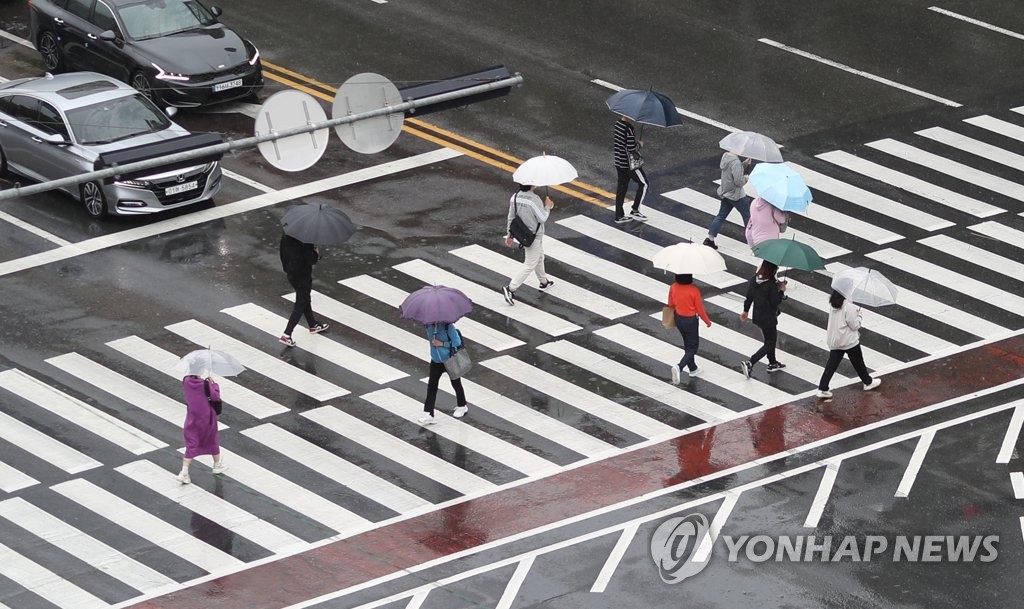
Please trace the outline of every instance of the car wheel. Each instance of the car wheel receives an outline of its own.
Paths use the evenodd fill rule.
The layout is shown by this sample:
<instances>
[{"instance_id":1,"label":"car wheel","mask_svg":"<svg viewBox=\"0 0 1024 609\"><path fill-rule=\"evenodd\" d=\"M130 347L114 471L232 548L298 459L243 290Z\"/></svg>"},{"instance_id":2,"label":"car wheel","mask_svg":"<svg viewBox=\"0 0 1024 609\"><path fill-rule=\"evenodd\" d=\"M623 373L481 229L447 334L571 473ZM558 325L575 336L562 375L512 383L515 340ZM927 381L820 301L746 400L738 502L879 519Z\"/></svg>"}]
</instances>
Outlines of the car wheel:
<instances>
[{"instance_id":1,"label":"car wheel","mask_svg":"<svg viewBox=\"0 0 1024 609\"><path fill-rule=\"evenodd\" d=\"M45 31L40 35L38 48L43 60L47 71L54 73L62 72L65 68L65 63L60 44L55 34L50 31Z\"/></svg>"},{"instance_id":2,"label":"car wheel","mask_svg":"<svg viewBox=\"0 0 1024 609\"><path fill-rule=\"evenodd\" d=\"M101 185L97 182L86 182L80 186L81 200L84 205L87 212L92 218L104 218L108 213L106 201Z\"/></svg>"},{"instance_id":3,"label":"car wheel","mask_svg":"<svg viewBox=\"0 0 1024 609\"><path fill-rule=\"evenodd\" d=\"M149 78L142 71L138 71L133 74L130 82L131 86L139 91L159 108L163 111L162 98L153 86Z\"/></svg>"}]
</instances>

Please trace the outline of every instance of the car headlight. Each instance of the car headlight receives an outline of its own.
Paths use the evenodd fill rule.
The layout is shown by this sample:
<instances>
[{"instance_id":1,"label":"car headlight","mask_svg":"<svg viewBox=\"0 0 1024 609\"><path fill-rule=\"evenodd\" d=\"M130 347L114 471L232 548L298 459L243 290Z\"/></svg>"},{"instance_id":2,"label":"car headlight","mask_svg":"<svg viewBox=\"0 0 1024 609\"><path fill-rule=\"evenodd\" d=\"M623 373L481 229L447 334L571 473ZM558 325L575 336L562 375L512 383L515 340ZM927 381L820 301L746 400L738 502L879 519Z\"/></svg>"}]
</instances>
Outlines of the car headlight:
<instances>
[{"instance_id":1,"label":"car headlight","mask_svg":"<svg viewBox=\"0 0 1024 609\"><path fill-rule=\"evenodd\" d=\"M159 80L170 81L189 81L189 76L183 74L179 74L166 72L159 66L154 63L150 63L157 71L155 78Z\"/></svg>"},{"instance_id":2,"label":"car headlight","mask_svg":"<svg viewBox=\"0 0 1024 609\"><path fill-rule=\"evenodd\" d=\"M260 55L258 50L253 44L253 55L251 59L249 61L249 65L254 65L259 61Z\"/></svg>"},{"instance_id":3,"label":"car headlight","mask_svg":"<svg viewBox=\"0 0 1024 609\"><path fill-rule=\"evenodd\" d=\"M148 189L152 186L151 182L146 180L117 180L113 183L119 186L123 186Z\"/></svg>"}]
</instances>

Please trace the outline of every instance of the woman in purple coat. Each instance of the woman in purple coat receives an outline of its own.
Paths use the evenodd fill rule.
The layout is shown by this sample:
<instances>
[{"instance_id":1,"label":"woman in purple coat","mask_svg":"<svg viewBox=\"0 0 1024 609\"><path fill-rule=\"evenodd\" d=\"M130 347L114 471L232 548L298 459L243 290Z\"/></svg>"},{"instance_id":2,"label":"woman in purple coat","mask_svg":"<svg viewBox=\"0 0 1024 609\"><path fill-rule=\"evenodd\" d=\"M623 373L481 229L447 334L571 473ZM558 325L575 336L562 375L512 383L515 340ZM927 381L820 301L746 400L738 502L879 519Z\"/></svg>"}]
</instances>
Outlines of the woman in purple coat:
<instances>
[{"instance_id":1,"label":"woman in purple coat","mask_svg":"<svg viewBox=\"0 0 1024 609\"><path fill-rule=\"evenodd\" d=\"M211 404L211 400L220 400L219 386L213 380L194 375L188 375L183 378L183 388L187 409L183 430L185 450L181 471L176 478L182 484L190 484L189 467L193 458L203 455L212 455L214 462L212 474L221 474L227 469L221 460L217 414Z\"/></svg>"}]
</instances>

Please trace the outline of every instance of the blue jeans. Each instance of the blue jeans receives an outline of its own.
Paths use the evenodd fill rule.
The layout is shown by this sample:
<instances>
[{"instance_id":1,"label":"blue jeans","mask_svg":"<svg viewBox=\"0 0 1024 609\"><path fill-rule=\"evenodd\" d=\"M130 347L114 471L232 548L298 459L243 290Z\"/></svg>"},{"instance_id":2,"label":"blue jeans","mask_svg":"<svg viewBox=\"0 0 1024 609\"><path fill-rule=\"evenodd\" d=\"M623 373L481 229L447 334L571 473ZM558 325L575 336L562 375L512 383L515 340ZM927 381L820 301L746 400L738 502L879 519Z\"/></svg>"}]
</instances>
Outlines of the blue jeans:
<instances>
[{"instance_id":1,"label":"blue jeans","mask_svg":"<svg viewBox=\"0 0 1024 609\"><path fill-rule=\"evenodd\" d=\"M687 368L692 372L698 368L695 362L695 357L699 344L699 317L695 315L688 317L683 317L676 314L675 319L676 326L682 336L684 345L684 355L678 365L681 371Z\"/></svg>"},{"instance_id":2,"label":"blue jeans","mask_svg":"<svg viewBox=\"0 0 1024 609\"><path fill-rule=\"evenodd\" d=\"M749 223L751 198L749 196L745 196L736 201L722 197L720 205L720 209L717 215L713 220L709 230L709 236L713 241L717 236L726 219L734 208L740 212L743 222L744 228Z\"/></svg>"}]
</instances>

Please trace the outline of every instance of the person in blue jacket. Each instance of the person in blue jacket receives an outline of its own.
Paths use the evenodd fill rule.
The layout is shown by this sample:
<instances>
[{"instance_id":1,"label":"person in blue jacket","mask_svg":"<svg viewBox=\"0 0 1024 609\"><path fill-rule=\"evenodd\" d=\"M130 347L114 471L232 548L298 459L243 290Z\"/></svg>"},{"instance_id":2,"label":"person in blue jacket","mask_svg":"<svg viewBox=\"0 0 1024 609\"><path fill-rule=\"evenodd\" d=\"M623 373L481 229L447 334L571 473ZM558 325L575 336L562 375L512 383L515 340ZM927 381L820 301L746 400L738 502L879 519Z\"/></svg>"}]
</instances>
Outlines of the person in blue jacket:
<instances>
[{"instance_id":1,"label":"person in blue jacket","mask_svg":"<svg viewBox=\"0 0 1024 609\"><path fill-rule=\"evenodd\" d=\"M430 425L435 422L434 410L439 380L442 374L446 372L444 361L451 356L453 348L459 348L462 344L461 337L453 324L440 322L426 325L426 333L427 339L430 344L430 359L428 385L424 408L425 415L418 420L421 425ZM456 395L457 406L453 413L454 417L461 418L468 412L468 408L461 379L453 378L451 383Z\"/></svg>"}]
</instances>

